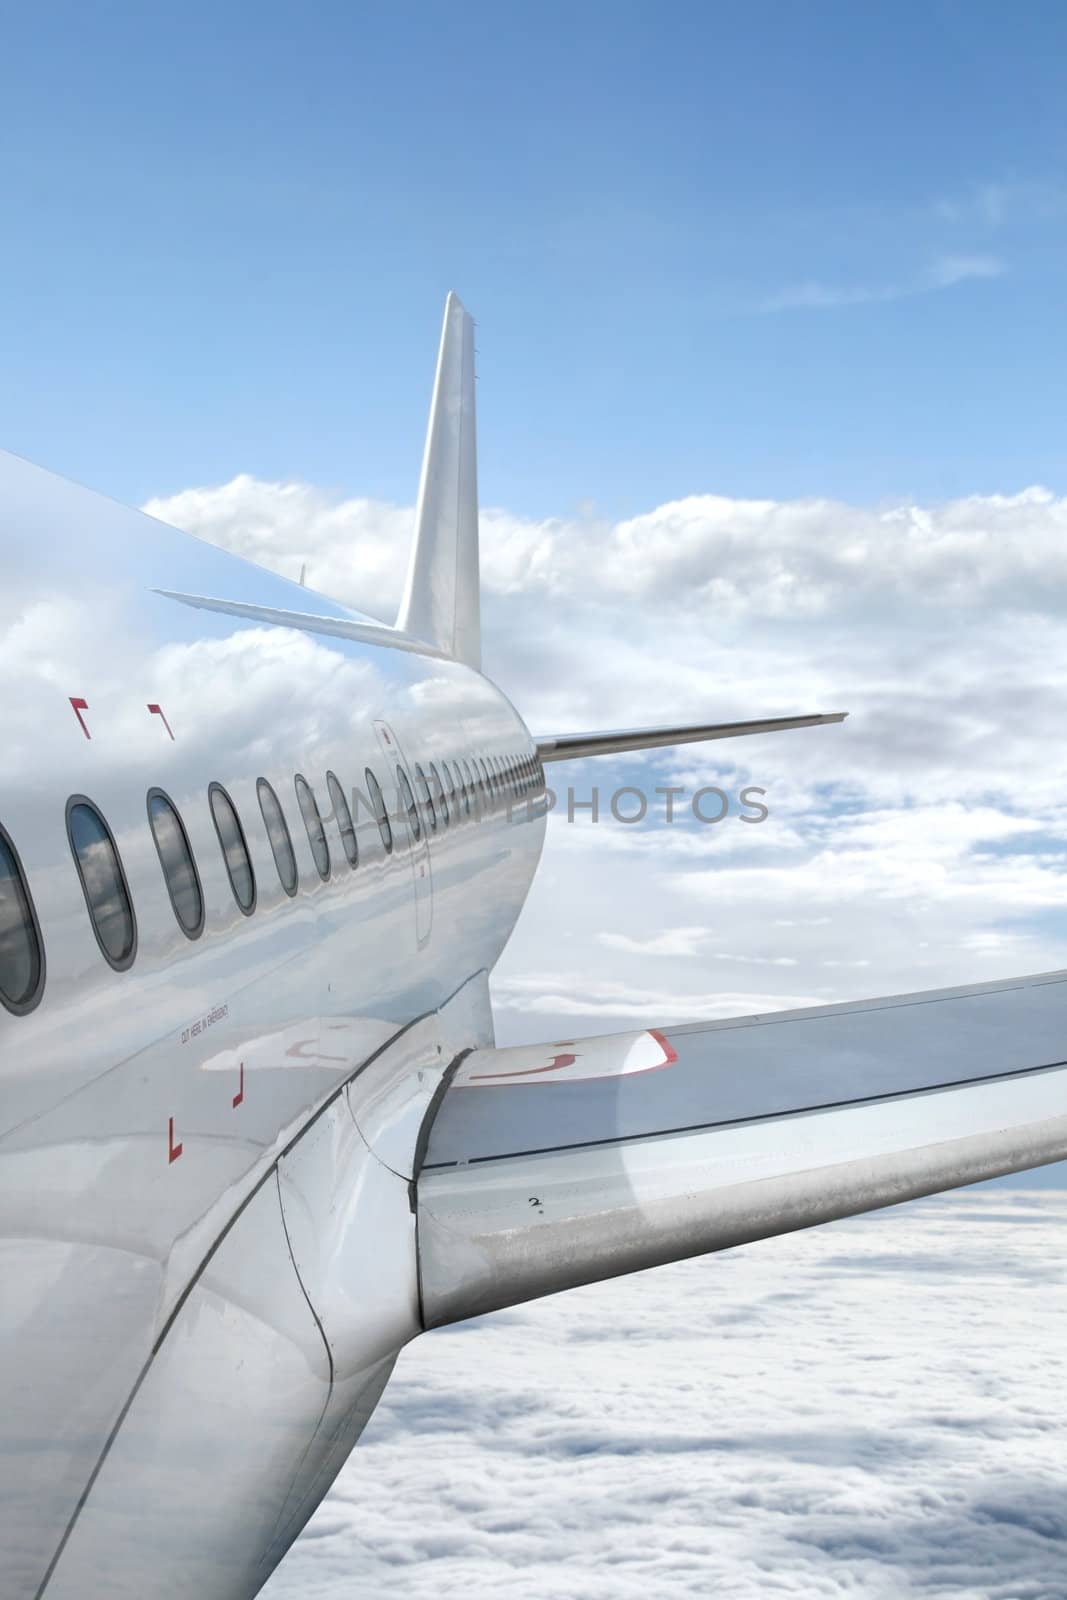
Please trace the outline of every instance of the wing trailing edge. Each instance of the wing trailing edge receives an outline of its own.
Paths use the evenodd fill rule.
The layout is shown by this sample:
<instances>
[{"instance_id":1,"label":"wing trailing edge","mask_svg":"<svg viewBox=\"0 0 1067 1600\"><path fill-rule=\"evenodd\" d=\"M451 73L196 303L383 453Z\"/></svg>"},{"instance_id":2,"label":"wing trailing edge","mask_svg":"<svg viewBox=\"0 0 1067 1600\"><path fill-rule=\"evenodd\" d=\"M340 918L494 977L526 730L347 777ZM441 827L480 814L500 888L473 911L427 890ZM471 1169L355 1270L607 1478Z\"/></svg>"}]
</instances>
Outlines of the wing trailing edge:
<instances>
[{"instance_id":1,"label":"wing trailing edge","mask_svg":"<svg viewBox=\"0 0 1067 1600\"><path fill-rule=\"evenodd\" d=\"M847 711L749 720L729 723L678 725L636 730L567 734L537 737L536 742L542 763L567 760L590 756L643 750L697 742L723 739L838 723L847 719Z\"/></svg>"}]
</instances>

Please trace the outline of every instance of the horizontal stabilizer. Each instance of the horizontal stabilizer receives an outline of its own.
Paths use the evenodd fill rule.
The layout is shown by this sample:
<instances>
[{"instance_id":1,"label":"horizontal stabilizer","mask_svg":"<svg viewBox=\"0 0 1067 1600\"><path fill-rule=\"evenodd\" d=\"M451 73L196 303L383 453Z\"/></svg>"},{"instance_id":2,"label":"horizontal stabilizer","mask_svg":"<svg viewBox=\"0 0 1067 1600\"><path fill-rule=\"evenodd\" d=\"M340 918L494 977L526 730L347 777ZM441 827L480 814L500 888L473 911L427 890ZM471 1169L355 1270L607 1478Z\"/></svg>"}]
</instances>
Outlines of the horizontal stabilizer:
<instances>
[{"instance_id":1,"label":"horizontal stabilizer","mask_svg":"<svg viewBox=\"0 0 1067 1600\"><path fill-rule=\"evenodd\" d=\"M849 713L836 712L775 718L767 718L729 723L668 726L649 729L567 734L539 737L536 742L542 763L606 754L634 751L830 724L842 722Z\"/></svg>"},{"instance_id":2,"label":"horizontal stabilizer","mask_svg":"<svg viewBox=\"0 0 1067 1600\"><path fill-rule=\"evenodd\" d=\"M252 603L164 590L155 590L160 595L191 607L237 617L259 624L292 628L309 633L440 657L444 656L445 652L384 624L358 618L337 617L270 607Z\"/></svg>"}]
</instances>

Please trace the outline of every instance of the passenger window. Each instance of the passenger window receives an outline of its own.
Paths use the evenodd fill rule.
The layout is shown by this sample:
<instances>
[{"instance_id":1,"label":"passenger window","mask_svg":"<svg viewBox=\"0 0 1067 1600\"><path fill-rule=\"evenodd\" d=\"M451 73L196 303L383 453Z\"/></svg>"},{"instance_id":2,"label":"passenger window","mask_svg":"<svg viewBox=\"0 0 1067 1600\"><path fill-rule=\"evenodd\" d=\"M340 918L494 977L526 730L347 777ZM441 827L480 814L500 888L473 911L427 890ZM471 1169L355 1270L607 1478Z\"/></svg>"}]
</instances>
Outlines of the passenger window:
<instances>
[{"instance_id":1,"label":"passenger window","mask_svg":"<svg viewBox=\"0 0 1067 1600\"><path fill-rule=\"evenodd\" d=\"M323 881L329 878L330 868L329 850L322 821L314 795L305 778L298 773L293 781L316 867Z\"/></svg>"},{"instance_id":2,"label":"passenger window","mask_svg":"<svg viewBox=\"0 0 1067 1600\"><path fill-rule=\"evenodd\" d=\"M380 786L373 772L369 769L364 769L369 794L385 852L389 855L393 848L393 836L387 808Z\"/></svg>"},{"instance_id":3,"label":"passenger window","mask_svg":"<svg viewBox=\"0 0 1067 1600\"><path fill-rule=\"evenodd\" d=\"M351 867L355 868L358 863L358 844L350 810L340 782L332 771L327 771L327 785L335 818L337 822L345 855Z\"/></svg>"},{"instance_id":4,"label":"passenger window","mask_svg":"<svg viewBox=\"0 0 1067 1600\"><path fill-rule=\"evenodd\" d=\"M231 886L237 905L245 915L250 915L255 907L256 891L254 874L242 826L229 795L221 785L214 783L209 787L209 804Z\"/></svg>"},{"instance_id":5,"label":"passenger window","mask_svg":"<svg viewBox=\"0 0 1067 1600\"><path fill-rule=\"evenodd\" d=\"M403 768L397 764L396 771L399 791L408 819L412 836L414 841L420 840L422 831L418 811L410 783Z\"/></svg>"},{"instance_id":6,"label":"passenger window","mask_svg":"<svg viewBox=\"0 0 1067 1600\"><path fill-rule=\"evenodd\" d=\"M465 788L466 806L468 813L477 808L477 796L476 789L477 779L470 762L464 758L463 765L465 776Z\"/></svg>"},{"instance_id":7,"label":"passenger window","mask_svg":"<svg viewBox=\"0 0 1067 1600\"><path fill-rule=\"evenodd\" d=\"M483 789L487 804L491 808L494 796L493 793L491 775L484 759L477 758L481 769Z\"/></svg>"},{"instance_id":8,"label":"passenger window","mask_svg":"<svg viewBox=\"0 0 1067 1600\"><path fill-rule=\"evenodd\" d=\"M416 786L424 812L428 818L432 830L436 831L438 824L434 800L430 790L424 769L420 764L416 764L415 769Z\"/></svg>"},{"instance_id":9,"label":"passenger window","mask_svg":"<svg viewBox=\"0 0 1067 1600\"><path fill-rule=\"evenodd\" d=\"M460 802L466 814L470 813L470 802L459 761L453 760L451 764L451 780L454 784L457 797L456 812L458 818Z\"/></svg>"},{"instance_id":10,"label":"passenger window","mask_svg":"<svg viewBox=\"0 0 1067 1600\"><path fill-rule=\"evenodd\" d=\"M204 902L198 873L184 825L174 805L162 790L148 790L147 807L149 821L167 889L179 926L190 939L196 939L202 931L204 923Z\"/></svg>"},{"instance_id":11,"label":"passenger window","mask_svg":"<svg viewBox=\"0 0 1067 1600\"><path fill-rule=\"evenodd\" d=\"M282 887L290 897L296 893L298 877L295 855L288 826L277 795L267 780L261 777L257 783L257 793L261 811Z\"/></svg>"},{"instance_id":12,"label":"passenger window","mask_svg":"<svg viewBox=\"0 0 1067 1600\"><path fill-rule=\"evenodd\" d=\"M447 761L442 760L440 773L435 764L431 763L430 768L430 773L437 787L439 808L446 826L450 825L451 815L451 810L455 808L456 802L456 797L452 779ZM441 772L447 782L442 780Z\"/></svg>"},{"instance_id":13,"label":"passenger window","mask_svg":"<svg viewBox=\"0 0 1067 1600\"><path fill-rule=\"evenodd\" d=\"M6 832L0 828L0 1001L15 1014L25 1014L36 1004L43 986L44 972L43 950L36 917L18 857Z\"/></svg>"},{"instance_id":14,"label":"passenger window","mask_svg":"<svg viewBox=\"0 0 1067 1600\"><path fill-rule=\"evenodd\" d=\"M125 970L132 964L136 950L136 925L127 883L118 853L108 826L95 806L84 797L76 796L67 802L68 833L95 936L105 958L115 970Z\"/></svg>"}]
</instances>

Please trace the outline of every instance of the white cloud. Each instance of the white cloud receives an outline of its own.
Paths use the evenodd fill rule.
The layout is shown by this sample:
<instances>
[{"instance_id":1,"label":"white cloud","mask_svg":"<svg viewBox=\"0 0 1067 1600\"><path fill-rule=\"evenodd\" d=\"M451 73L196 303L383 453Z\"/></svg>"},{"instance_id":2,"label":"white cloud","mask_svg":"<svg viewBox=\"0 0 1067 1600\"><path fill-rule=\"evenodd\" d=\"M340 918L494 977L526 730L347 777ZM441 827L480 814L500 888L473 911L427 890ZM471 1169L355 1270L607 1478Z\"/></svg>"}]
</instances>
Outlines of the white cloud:
<instances>
[{"instance_id":1,"label":"white cloud","mask_svg":"<svg viewBox=\"0 0 1067 1600\"><path fill-rule=\"evenodd\" d=\"M606 932L599 934L599 942L604 948L622 951L630 954L675 957L685 957L697 954L708 942L709 930L703 927L681 927L667 930L648 939L635 938L624 934Z\"/></svg>"},{"instance_id":2,"label":"white cloud","mask_svg":"<svg viewBox=\"0 0 1067 1600\"><path fill-rule=\"evenodd\" d=\"M966 1600L1050 1600L1061 1594L1067 1524L1061 1491L1067 1424L1062 1403L1062 1329L1067 1308L1061 1244L1067 1213L1064 1195L975 1190L581 1290L421 1339L404 1354L380 1408L329 1497L264 1592L267 1600L346 1600L354 1594L525 1600L670 1600L713 1594L761 1600L770 1594L903 1600L918 1595Z\"/></svg>"},{"instance_id":3,"label":"white cloud","mask_svg":"<svg viewBox=\"0 0 1067 1600\"><path fill-rule=\"evenodd\" d=\"M977 182L957 195L943 197L933 204L933 213L941 221L959 225L995 230L1011 224L1041 223L1061 217L1067 209L1067 193L1061 183L1037 179L1014 179Z\"/></svg>"},{"instance_id":4,"label":"white cloud","mask_svg":"<svg viewBox=\"0 0 1067 1600\"><path fill-rule=\"evenodd\" d=\"M997 278L1007 270L1002 261L987 255L949 255L935 259L928 268L907 279L889 282L846 285L810 280L785 288L762 301L757 309L766 312L807 309L827 309L898 300L949 288L970 280Z\"/></svg>"},{"instance_id":5,"label":"white cloud","mask_svg":"<svg viewBox=\"0 0 1067 1600\"><path fill-rule=\"evenodd\" d=\"M502 1040L543 1037L564 1017L599 1029L643 1017L666 1021L945 984L1067 964L1067 810L1060 758L1067 677L1067 501L1039 487L933 505L850 506L830 499L788 502L691 495L620 522L522 519L497 510L482 514L487 665L537 732L848 708L845 726L550 768L555 787L602 788L602 823L551 821L544 863L495 984ZM291 573L306 558L311 579L355 607L393 615L407 558L411 511L243 478L153 505L157 513ZM671 783L766 788L767 822L665 827L654 788ZM656 824L633 829L611 822L607 800L619 783L645 784Z\"/></svg>"},{"instance_id":6,"label":"white cloud","mask_svg":"<svg viewBox=\"0 0 1067 1600\"><path fill-rule=\"evenodd\" d=\"M1003 263L995 258L982 255L949 255L937 259L929 269L928 280L930 287L945 288L970 280L995 278L1001 276L1005 270Z\"/></svg>"}]
</instances>

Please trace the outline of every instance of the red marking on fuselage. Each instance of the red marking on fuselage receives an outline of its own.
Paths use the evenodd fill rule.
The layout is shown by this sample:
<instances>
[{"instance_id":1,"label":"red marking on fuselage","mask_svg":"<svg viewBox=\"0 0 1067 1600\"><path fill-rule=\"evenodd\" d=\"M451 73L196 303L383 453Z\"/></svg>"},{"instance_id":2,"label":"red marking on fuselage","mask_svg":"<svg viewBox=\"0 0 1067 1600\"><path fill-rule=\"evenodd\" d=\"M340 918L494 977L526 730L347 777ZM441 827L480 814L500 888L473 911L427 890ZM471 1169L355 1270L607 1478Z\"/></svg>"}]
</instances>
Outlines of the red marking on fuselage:
<instances>
[{"instance_id":1,"label":"red marking on fuselage","mask_svg":"<svg viewBox=\"0 0 1067 1600\"><path fill-rule=\"evenodd\" d=\"M183 1145L181 1142L175 1143L174 1136L174 1131L175 1123L172 1116L169 1120L168 1131L168 1162L172 1163L182 1156L183 1150Z\"/></svg>"},{"instance_id":2,"label":"red marking on fuselage","mask_svg":"<svg viewBox=\"0 0 1067 1600\"><path fill-rule=\"evenodd\" d=\"M150 714L158 715L161 719L172 741L174 740L174 734L165 715L160 705L155 703L148 703L147 708Z\"/></svg>"},{"instance_id":3,"label":"red marking on fuselage","mask_svg":"<svg viewBox=\"0 0 1067 1600\"><path fill-rule=\"evenodd\" d=\"M235 1110L242 1104L244 1097L245 1070L243 1060L239 1068L239 1090L232 1100L232 1105Z\"/></svg>"},{"instance_id":4,"label":"red marking on fuselage","mask_svg":"<svg viewBox=\"0 0 1067 1600\"><path fill-rule=\"evenodd\" d=\"M89 709L87 701L81 697L69 697L69 702L87 740L92 738L81 712Z\"/></svg>"}]
</instances>

